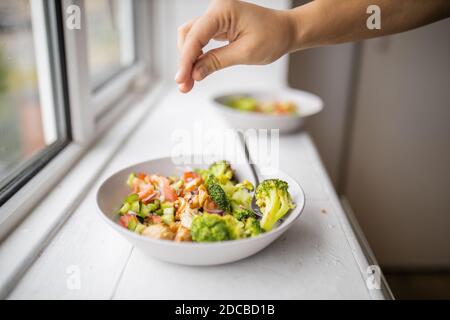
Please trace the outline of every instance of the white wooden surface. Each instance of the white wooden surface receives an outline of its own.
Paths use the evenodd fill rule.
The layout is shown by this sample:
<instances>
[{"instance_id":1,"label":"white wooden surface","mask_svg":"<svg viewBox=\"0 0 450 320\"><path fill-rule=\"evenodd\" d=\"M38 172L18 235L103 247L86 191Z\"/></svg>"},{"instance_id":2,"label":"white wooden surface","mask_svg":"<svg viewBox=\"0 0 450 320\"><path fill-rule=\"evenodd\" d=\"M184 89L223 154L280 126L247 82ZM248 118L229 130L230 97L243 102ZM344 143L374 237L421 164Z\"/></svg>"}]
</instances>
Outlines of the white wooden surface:
<instances>
[{"instance_id":1,"label":"white wooden surface","mask_svg":"<svg viewBox=\"0 0 450 320\"><path fill-rule=\"evenodd\" d=\"M0 298L4 298L10 291L36 257L46 246L48 241L57 231L84 198L92 185L97 179L105 165L109 163L113 155L119 150L127 138L128 133L122 126L115 126L97 141L93 149L80 159L83 151L81 147L75 143L68 146L55 160L54 165L50 165L43 170L42 175L35 177L40 181L51 183L50 175L60 172L62 161L68 168L63 170L69 171L74 153L78 153L76 166L65 175L63 180L59 181L46 198L40 200L39 206L31 206L34 210L25 209L26 218L0 245ZM156 101L161 93L165 92L166 86L162 83L157 86L139 103L134 104L133 111L122 116L121 120L126 122L131 127L135 126L149 110L149 105ZM4 205L0 210L4 210Z\"/></svg>"},{"instance_id":2,"label":"white wooden surface","mask_svg":"<svg viewBox=\"0 0 450 320\"><path fill-rule=\"evenodd\" d=\"M236 263L212 267L187 267L160 262L144 255L101 221L96 212L95 191L101 181L116 170L136 162L170 154L171 146L170 138L174 128L192 129L196 115L202 115L204 127L220 129L227 126L213 110L203 88L188 95L182 95L172 90L142 122L108 165L104 172L66 223L9 295L9 299L110 299L195 299L199 298L218 299L252 298L271 299L291 298L306 299L314 298L333 299L367 299L380 297L378 290L367 290L364 271L367 263L364 258L308 135L304 133L280 137L281 168L296 178L306 192L307 202L303 215L290 230L272 245L256 255ZM74 275L71 271L79 269L81 288L68 286Z\"/></svg>"}]
</instances>

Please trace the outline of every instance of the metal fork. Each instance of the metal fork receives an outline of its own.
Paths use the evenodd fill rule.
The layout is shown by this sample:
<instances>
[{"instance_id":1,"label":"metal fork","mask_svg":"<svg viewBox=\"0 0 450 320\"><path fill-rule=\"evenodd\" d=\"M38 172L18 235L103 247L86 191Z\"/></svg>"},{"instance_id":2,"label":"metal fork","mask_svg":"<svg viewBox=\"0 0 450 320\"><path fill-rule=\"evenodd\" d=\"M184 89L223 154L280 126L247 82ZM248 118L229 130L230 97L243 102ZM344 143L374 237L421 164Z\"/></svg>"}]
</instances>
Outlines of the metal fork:
<instances>
[{"instance_id":1,"label":"metal fork","mask_svg":"<svg viewBox=\"0 0 450 320\"><path fill-rule=\"evenodd\" d=\"M246 161L250 168L255 182L255 188L259 185L260 181L257 167L255 165L251 159L249 149L246 143L244 133L239 131L238 130L238 135L242 144L244 149L244 153ZM262 218L263 215L260 210L256 203L255 195L253 195L251 205L252 209L254 212L258 217L258 218Z\"/></svg>"},{"instance_id":2,"label":"metal fork","mask_svg":"<svg viewBox=\"0 0 450 320\"><path fill-rule=\"evenodd\" d=\"M238 132L239 137L244 149L244 152L246 160L251 170L255 183L255 188L259 185L260 181L257 167L256 166L251 159L249 149L246 143L244 133L239 131ZM260 219L264 216L260 210L260 209L256 203L255 194L254 194L252 198L251 206L256 216ZM276 222L277 227L278 226L284 221L283 217Z\"/></svg>"}]
</instances>

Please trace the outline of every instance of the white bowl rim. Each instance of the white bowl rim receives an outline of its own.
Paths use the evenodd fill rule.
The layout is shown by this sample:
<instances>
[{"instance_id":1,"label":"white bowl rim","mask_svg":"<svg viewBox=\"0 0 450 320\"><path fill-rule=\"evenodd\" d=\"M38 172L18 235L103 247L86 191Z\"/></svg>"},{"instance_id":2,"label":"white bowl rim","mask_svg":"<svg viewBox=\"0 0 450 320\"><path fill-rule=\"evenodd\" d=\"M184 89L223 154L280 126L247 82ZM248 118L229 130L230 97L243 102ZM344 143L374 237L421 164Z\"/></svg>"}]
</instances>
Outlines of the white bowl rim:
<instances>
[{"instance_id":1,"label":"white bowl rim","mask_svg":"<svg viewBox=\"0 0 450 320\"><path fill-rule=\"evenodd\" d=\"M323 110L323 100L317 95L313 93L306 91L297 89L289 88L266 90L259 88L252 90L240 90L228 91L219 95L212 96L212 99L215 105L220 108L240 115L258 118L262 118L267 119L271 118L280 119L299 119L308 117L317 114ZM267 113L248 111L237 110L237 109L230 107L218 101L219 99L224 98L228 96L245 95L253 95L273 93L278 93L282 94L283 91L292 93L293 94L301 94L309 96L312 98L317 100L317 109L310 113L306 114L298 113L294 114L280 115Z\"/></svg>"},{"instance_id":2,"label":"white bowl rim","mask_svg":"<svg viewBox=\"0 0 450 320\"><path fill-rule=\"evenodd\" d=\"M266 232L255 237L241 239L220 241L216 242L177 242L170 240L153 239L140 235L121 226L116 222L108 218L104 212L101 209L99 205L99 191L106 182L115 175L121 172L129 170L133 167L150 161L163 159L169 157L160 157L158 158L150 159L146 161L142 161L123 168L110 175L102 181L96 191L96 204L97 212L104 221L120 233L124 232L129 236L137 240L140 240L154 244L169 246L169 247L173 246L180 247L178 246L189 247L202 247L200 248L212 247L236 245L238 243L247 243L269 237L275 233L279 233L284 231L300 217L305 207L306 199L304 191L295 179L281 170L277 169L277 173L288 177L293 181L300 192L302 202L300 205L296 203L295 211L299 210L297 214L288 224L284 223L268 232Z\"/></svg>"}]
</instances>

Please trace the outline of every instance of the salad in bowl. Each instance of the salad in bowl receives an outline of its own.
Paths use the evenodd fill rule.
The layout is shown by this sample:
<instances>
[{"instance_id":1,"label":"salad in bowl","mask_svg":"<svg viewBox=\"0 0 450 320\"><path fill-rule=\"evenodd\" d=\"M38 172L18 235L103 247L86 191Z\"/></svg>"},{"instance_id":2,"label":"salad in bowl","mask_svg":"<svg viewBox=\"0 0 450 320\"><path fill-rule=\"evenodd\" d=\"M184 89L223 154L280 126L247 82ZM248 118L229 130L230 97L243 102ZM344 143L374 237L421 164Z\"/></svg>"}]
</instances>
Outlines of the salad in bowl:
<instances>
[{"instance_id":1,"label":"salad in bowl","mask_svg":"<svg viewBox=\"0 0 450 320\"><path fill-rule=\"evenodd\" d=\"M184 158L162 157L141 162L122 169L112 174L101 183L96 194L97 211L101 220L111 229L118 233L141 252L151 257L168 262L186 265L196 265L207 266L228 263L246 258L262 250L290 229L296 229L300 227L296 222L305 207L305 194L296 180L289 175L274 167L260 173L261 184L255 185L254 176L248 163L221 161L194 162ZM208 160L221 158L208 156Z\"/></svg>"},{"instance_id":2,"label":"salad in bowl","mask_svg":"<svg viewBox=\"0 0 450 320\"><path fill-rule=\"evenodd\" d=\"M156 173L132 172L126 182L129 188L129 192L117 213L119 223L122 227L147 238L180 242L214 242L236 240L257 237L264 233L272 230L280 219L286 216L295 206L288 189L288 183L280 179L267 179L263 181L256 187L248 180L237 181L235 174L229 162L222 160L215 162L205 169L186 170L180 176L166 176ZM252 208L252 200L255 196L256 204L260 209L256 213Z\"/></svg>"},{"instance_id":3,"label":"salad in bowl","mask_svg":"<svg viewBox=\"0 0 450 320\"><path fill-rule=\"evenodd\" d=\"M248 96L233 96L226 99L224 103L231 108L241 111L248 112L254 112L271 115L294 115L298 114L298 107L296 103L292 101L286 100L263 100Z\"/></svg>"},{"instance_id":4,"label":"salad in bowl","mask_svg":"<svg viewBox=\"0 0 450 320\"><path fill-rule=\"evenodd\" d=\"M288 88L282 89L263 89L231 92L227 94L221 94L212 96L212 102L216 109L231 127L239 129L278 129L280 133L289 133L294 132L302 128L306 118L318 113L322 110L323 104L322 100L317 96L311 93L299 90Z\"/></svg>"}]
</instances>

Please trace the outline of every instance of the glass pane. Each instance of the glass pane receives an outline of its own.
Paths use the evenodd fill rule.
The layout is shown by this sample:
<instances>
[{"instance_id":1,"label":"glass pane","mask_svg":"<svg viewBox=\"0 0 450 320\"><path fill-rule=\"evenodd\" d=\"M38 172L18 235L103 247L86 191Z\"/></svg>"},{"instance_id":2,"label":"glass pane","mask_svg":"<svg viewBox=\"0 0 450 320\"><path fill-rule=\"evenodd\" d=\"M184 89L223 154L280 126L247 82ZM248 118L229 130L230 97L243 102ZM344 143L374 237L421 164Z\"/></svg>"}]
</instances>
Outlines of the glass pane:
<instances>
[{"instance_id":1,"label":"glass pane","mask_svg":"<svg viewBox=\"0 0 450 320\"><path fill-rule=\"evenodd\" d=\"M11 174L20 166L57 139L54 111L52 103L41 104L43 93L50 85L42 81L42 68L46 68L48 64L42 64L38 71L37 64L38 56L44 57L47 52L38 54L35 38L36 15L31 13L36 9L31 7L31 2L26 0L14 1L8 1L0 0L0 186L6 181L6 177Z\"/></svg>"},{"instance_id":2,"label":"glass pane","mask_svg":"<svg viewBox=\"0 0 450 320\"><path fill-rule=\"evenodd\" d=\"M95 88L107 81L122 69L132 64L135 57L134 51L133 24L133 8L131 0L90 0L85 2L86 6L88 49L88 55L91 83L94 89Z\"/></svg>"}]
</instances>

